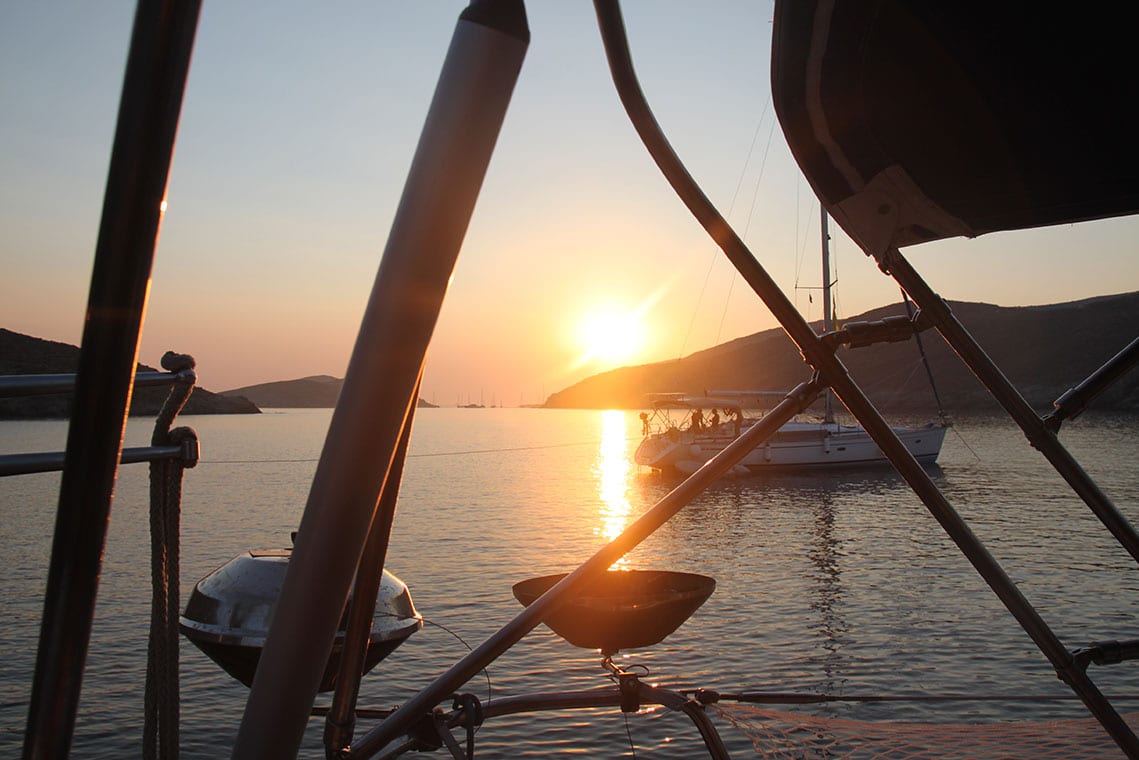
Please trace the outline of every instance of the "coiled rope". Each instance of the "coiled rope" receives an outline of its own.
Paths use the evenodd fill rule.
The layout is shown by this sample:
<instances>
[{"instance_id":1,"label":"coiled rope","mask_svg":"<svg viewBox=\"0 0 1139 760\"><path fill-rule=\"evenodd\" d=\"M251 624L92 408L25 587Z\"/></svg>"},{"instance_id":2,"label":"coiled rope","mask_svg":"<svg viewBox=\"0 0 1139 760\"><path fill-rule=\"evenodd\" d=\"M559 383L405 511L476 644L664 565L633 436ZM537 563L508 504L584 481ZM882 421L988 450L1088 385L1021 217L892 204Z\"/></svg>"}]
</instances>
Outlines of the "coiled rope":
<instances>
[{"instance_id":1,"label":"coiled rope","mask_svg":"<svg viewBox=\"0 0 1139 760\"><path fill-rule=\"evenodd\" d=\"M144 760L177 760L179 752L180 693L178 651L180 512L182 473L197 464L197 436L193 429L187 427L169 428L192 393L195 381L192 357L168 352L161 361L165 369L182 373L182 377L173 386L156 420L152 440L154 446L179 446L183 453L179 458L158 460L150 462L150 512L152 603L144 702L143 753Z\"/></svg>"}]
</instances>

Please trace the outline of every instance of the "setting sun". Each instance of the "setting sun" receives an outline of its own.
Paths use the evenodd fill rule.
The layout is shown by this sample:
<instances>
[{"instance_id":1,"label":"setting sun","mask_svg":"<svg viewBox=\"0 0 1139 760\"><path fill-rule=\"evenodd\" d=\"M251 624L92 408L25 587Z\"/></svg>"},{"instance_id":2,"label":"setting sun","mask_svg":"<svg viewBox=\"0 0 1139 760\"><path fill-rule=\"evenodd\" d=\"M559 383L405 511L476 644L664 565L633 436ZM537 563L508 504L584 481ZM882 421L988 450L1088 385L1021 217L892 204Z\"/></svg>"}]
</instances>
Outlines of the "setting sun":
<instances>
[{"instance_id":1,"label":"setting sun","mask_svg":"<svg viewBox=\"0 0 1139 760\"><path fill-rule=\"evenodd\" d=\"M583 353L582 362L620 363L629 360L642 349L646 336L646 330L640 313L636 310L611 307L599 307L583 316L578 325L577 336Z\"/></svg>"}]
</instances>

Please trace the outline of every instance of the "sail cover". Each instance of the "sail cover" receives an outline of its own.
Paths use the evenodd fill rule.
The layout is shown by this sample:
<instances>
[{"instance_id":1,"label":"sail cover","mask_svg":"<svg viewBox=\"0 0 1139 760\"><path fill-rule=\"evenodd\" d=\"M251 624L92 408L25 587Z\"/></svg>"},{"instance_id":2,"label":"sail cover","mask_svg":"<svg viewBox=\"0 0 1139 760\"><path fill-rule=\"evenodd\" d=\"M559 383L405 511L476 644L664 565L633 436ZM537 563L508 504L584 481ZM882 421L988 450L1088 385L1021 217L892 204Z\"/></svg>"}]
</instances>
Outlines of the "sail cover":
<instances>
[{"instance_id":1,"label":"sail cover","mask_svg":"<svg viewBox=\"0 0 1139 760\"><path fill-rule=\"evenodd\" d=\"M1139 211L1139 151L1135 113L1139 104L1138 3L1115 4L1098 11L1083 5L883 0L777 0L774 20L772 83L774 103L791 150L807 178L832 216L869 253L942 238L1132 214Z\"/></svg>"}]
</instances>

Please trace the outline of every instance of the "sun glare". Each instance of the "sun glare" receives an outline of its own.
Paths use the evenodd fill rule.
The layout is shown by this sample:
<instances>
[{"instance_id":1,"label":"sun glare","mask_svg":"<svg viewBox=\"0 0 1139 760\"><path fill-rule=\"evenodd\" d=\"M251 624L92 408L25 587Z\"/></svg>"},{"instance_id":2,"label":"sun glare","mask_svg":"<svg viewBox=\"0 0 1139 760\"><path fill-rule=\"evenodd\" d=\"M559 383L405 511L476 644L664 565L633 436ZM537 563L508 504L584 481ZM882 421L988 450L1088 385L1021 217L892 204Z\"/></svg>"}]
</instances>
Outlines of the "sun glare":
<instances>
[{"instance_id":1,"label":"sun glare","mask_svg":"<svg viewBox=\"0 0 1139 760\"><path fill-rule=\"evenodd\" d=\"M632 507L628 497L632 476L633 467L627 449L627 431L624 411L608 410L601 413L602 435L594 472L598 482L598 494L600 498L600 525L594 531L608 543L619 536L631 521ZM628 557L622 557L609 569L619 569L628 565Z\"/></svg>"},{"instance_id":2,"label":"sun glare","mask_svg":"<svg viewBox=\"0 0 1139 760\"><path fill-rule=\"evenodd\" d=\"M584 316L578 326L578 337L585 362L618 363L629 360L639 352L643 346L646 335L645 327L640 314L634 310L623 310L611 307L597 308Z\"/></svg>"}]
</instances>

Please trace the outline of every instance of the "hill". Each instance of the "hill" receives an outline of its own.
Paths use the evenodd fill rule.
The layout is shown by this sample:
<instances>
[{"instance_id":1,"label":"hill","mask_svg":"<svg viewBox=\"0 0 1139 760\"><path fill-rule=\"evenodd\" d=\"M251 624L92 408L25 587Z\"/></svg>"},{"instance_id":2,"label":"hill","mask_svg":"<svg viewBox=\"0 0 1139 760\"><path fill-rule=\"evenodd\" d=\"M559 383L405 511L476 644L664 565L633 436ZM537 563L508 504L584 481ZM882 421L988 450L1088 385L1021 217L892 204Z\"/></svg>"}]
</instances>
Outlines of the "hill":
<instances>
[{"instance_id":1,"label":"hill","mask_svg":"<svg viewBox=\"0 0 1139 760\"><path fill-rule=\"evenodd\" d=\"M334 408L344 380L326 375L318 375L291 380L271 382L222 391L222 396L243 397L249 399L262 408ZM418 402L418 408L435 407L421 398Z\"/></svg>"},{"instance_id":2,"label":"hill","mask_svg":"<svg viewBox=\"0 0 1139 760\"><path fill-rule=\"evenodd\" d=\"M0 375L74 373L78 365L79 348L73 345L41 339L0 328ZM69 416L72 399L72 393L0 399L0 419L65 418ZM204 414L255 414L261 411L247 399L225 397L198 387L194 391L182 412L183 415ZM153 416L157 414L167 394L167 388L139 388L133 393L130 414L134 416ZM139 363L136 371L157 371L151 367Z\"/></svg>"},{"instance_id":3,"label":"hill","mask_svg":"<svg viewBox=\"0 0 1139 760\"><path fill-rule=\"evenodd\" d=\"M979 303L949 302L955 316L965 325L1011 381L1034 407L1044 410L1067 389L1079 382L1134 339L1139 321L1139 292L1044 306L1002 307ZM643 408L646 394L664 392L701 392L706 389L788 390L810 376L794 345L781 329L772 329L734 340L678 360L618 369L589 378L550 396L545 406L561 408ZM887 413L930 412L936 407L915 341L843 350L838 354L867 395ZM997 409L988 393L935 330L928 330L921 335L945 410L952 413ZM1139 412L1139 372L1131 372L1099 398L1094 408ZM903 304L875 309L844 321L873 320L905 312Z\"/></svg>"}]
</instances>

